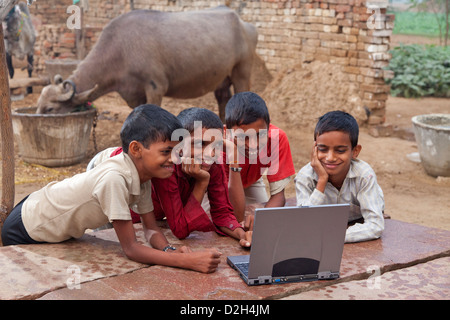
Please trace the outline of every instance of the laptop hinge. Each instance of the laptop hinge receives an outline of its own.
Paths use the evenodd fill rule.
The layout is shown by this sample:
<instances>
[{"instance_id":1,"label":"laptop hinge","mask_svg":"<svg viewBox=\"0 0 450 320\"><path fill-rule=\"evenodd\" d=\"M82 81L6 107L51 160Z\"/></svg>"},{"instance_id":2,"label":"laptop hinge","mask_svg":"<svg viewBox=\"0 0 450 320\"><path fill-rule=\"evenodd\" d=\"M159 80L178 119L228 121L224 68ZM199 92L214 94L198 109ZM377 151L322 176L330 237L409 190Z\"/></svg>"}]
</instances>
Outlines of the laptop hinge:
<instances>
[{"instance_id":1,"label":"laptop hinge","mask_svg":"<svg viewBox=\"0 0 450 320\"><path fill-rule=\"evenodd\" d=\"M319 272L318 275L318 279L332 279L339 278L339 272L334 272L327 271L323 272Z\"/></svg>"}]
</instances>

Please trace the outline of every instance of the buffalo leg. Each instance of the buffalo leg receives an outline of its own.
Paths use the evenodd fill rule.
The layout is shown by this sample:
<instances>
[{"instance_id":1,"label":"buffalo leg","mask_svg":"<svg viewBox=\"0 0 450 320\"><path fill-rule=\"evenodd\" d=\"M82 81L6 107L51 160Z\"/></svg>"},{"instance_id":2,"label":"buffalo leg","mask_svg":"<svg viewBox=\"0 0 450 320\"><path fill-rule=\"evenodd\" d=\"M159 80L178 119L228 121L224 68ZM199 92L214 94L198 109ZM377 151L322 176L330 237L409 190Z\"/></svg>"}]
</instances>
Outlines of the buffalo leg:
<instances>
[{"instance_id":1,"label":"buffalo leg","mask_svg":"<svg viewBox=\"0 0 450 320\"><path fill-rule=\"evenodd\" d=\"M33 66L34 58L33 54L29 54L28 56L27 54L27 59L28 63L27 68L29 78L33 77L32 76ZM33 91L33 90L32 86L28 87L27 88L27 94L31 94Z\"/></svg>"},{"instance_id":2,"label":"buffalo leg","mask_svg":"<svg viewBox=\"0 0 450 320\"><path fill-rule=\"evenodd\" d=\"M6 53L6 57L7 65L10 77L12 79L14 75L14 70L12 62L12 56L8 53Z\"/></svg>"},{"instance_id":3,"label":"buffalo leg","mask_svg":"<svg viewBox=\"0 0 450 320\"><path fill-rule=\"evenodd\" d=\"M150 80L144 87L146 99L146 103L153 104L159 106L161 106L163 97L164 95L167 91L168 86L162 85L159 81L157 85L156 81Z\"/></svg>"},{"instance_id":4,"label":"buffalo leg","mask_svg":"<svg viewBox=\"0 0 450 320\"><path fill-rule=\"evenodd\" d=\"M234 92L236 93L249 91L250 89L250 82L252 66L252 61L247 60L240 63L233 69L231 77L231 80L233 84Z\"/></svg>"},{"instance_id":5,"label":"buffalo leg","mask_svg":"<svg viewBox=\"0 0 450 320\"><path fill-rule=\"evenodd\" d=\"M231 97L232 96L230 88L231 84L231 80L228 76L214 92L215 96L215 97L218 103L219 111L219 116L223 123L224 121L225 123L225 108L227 103Z\"/></svg>"}]
</instances>

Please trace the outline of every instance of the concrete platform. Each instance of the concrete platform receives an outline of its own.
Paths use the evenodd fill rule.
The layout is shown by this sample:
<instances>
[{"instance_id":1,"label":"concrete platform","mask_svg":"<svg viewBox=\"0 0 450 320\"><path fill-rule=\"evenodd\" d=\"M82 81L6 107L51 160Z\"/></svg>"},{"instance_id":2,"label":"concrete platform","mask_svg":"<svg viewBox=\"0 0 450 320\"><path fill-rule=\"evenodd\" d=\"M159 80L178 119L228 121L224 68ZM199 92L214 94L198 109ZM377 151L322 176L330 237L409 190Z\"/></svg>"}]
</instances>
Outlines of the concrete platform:
<instances>
[{"instance_id":1,"label":"concrete platform","mask_svg":"<svg viewBox=\"0 0 450 320\"><path fill-rule=\"evenodd\" d=\"M160 266L149 266L133 262L125 258L113 229L104 230L84 235L81 239L68 241L64 243L5 247L0 247L0 299L124 299L162 299L166 300L183 299L278 299L282 298L305 299L446 299L450 298L449 267L450 257L450 231L441 230L387 219L385 231L381 239L365 242L345 245L341 266L341 278L330 281L320 281L248 287L226 263L227 255L248 254L248 250L240 248L236 240L220 236L212 232L207 233L195 232L183 241L177 240L163 222L161 226L170 242L176 245L188 245L194 250L202 248L217 247L223 254L221 264L215 274L203 274L192 271ZM143 243L143 234L140 224L135 224L138 237Z\"/></svg>"},{"instance_id":2,"label":"concrete platform","mask_svg":"<svg viewBox=\"0 0 450 320\"><path fill-rule=\"evenodd\" d=\"M382 275L375 267L373 273L368 279L356 281L350 281L328 286L298 294L292 295L283 299L292 300L310 300L314 299L331 300L378 300L382 299L409 300L448 300L450 297L450 257L443 257L409 267L387 272Z\"/></svg>"}]
</instances>

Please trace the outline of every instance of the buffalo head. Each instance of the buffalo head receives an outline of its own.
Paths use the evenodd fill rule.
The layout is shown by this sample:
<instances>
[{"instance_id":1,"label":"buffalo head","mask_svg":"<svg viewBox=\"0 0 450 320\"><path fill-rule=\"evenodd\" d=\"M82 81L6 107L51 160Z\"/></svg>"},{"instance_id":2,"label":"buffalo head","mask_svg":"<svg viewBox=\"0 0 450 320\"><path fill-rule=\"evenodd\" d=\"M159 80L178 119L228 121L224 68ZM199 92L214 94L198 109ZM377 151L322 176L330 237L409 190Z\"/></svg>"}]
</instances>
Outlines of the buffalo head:
<instances>
[{"instance_id":1,"label":"buffalo head","mask_svg":"<svg viewBox=\"0 0 450 320\"><path fill-rule=\"evenodd\" d=\"M62 80L61 76L55 75L54 83L43 88L37 103L37 108L36 113L67 113L72 111L75 107L88 101L92 93L99 87L96 85L92 88L83 92L78 93L74 82L70 80Z\"/></svg>"}]
</instances>

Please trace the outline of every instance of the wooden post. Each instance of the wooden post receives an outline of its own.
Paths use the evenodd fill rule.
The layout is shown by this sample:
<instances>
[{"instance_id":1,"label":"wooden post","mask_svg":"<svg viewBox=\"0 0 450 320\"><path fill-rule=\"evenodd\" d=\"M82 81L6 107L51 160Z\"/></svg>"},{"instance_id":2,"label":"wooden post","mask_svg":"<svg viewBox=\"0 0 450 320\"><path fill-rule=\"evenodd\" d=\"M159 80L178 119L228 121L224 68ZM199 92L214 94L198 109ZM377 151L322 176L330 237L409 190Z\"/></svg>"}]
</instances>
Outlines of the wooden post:
<instances>
[{"instance_id":1,"label":"wooden post","mask_svg":"<svg viewBox=\"0 0 450 320\"><path fill-rule=\"evenodd\" d=\"M2 196L0 210L0 228L2 227L4 221L13 208L14 202L15 187L14 180L15 171L14 154L14 145L12 125L10 92L6 62L3 27L0 22L0 109L1 107L0 114L1 137L2 141L1 145L2 165Z\"/></svg>"}]
</instances>

